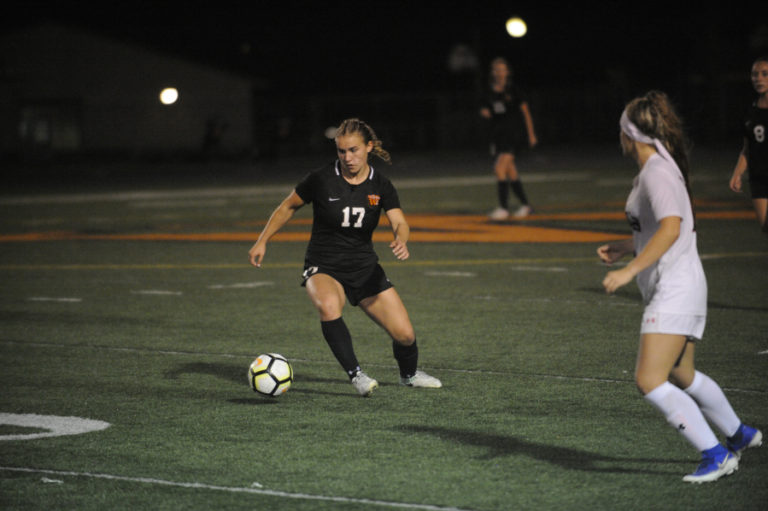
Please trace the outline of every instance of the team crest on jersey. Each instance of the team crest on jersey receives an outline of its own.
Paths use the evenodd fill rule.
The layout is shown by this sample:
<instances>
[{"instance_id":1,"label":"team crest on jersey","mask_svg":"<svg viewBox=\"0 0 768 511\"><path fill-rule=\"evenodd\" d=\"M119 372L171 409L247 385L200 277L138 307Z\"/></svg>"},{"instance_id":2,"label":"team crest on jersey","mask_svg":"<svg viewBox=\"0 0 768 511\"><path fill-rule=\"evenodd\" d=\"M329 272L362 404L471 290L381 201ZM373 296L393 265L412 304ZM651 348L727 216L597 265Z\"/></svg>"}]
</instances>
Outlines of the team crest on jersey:
<instances>
[{"instance_id":1,"label":"team crest on jersey","mask_svg":"<svg viewBox=\"0 0 768 511\"><path fill-rule=\"evenodd\" d=\"M366 197L368 197L370 207L371 206L378 206L380 199L380 195L370 194Z\"/></svg>"},{"instance_id":2,"label":"team crest on jersey","mask_svg":"<svg viewBox=\"0 0 768 511\"><path fill-rule=\"evenodd\" d=\"M626 215L629 224L633 231L640 232L641 232L641 225L639 219L640 218L635 217L632 215L627 210Z\"/></svg>"}]
</instances>

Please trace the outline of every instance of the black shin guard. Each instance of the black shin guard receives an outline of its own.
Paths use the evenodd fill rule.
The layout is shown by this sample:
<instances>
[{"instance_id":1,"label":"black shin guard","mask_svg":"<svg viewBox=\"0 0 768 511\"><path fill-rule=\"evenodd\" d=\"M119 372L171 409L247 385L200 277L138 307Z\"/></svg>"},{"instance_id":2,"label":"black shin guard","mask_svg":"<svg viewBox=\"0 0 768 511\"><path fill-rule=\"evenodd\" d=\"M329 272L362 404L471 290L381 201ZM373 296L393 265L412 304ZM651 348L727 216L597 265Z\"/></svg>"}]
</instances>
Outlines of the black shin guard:
<instances>
[{"instance_id":1,"label":"black shin guard","mask_svg":"<svg viewBox=\"0 0 768 511\"><path fill-rule=\"evenodd\" d=\"M361 370L353 348L351 335L342 318L330 321L321 321L321 326L324 337L334 355L351 379Z\"/></svg>"},{"instance_id":2,"label":"black shin guard","mask_svg":"<svg viewBox=\"0 0 768 511\"><path fill-rule=\"evenodd\" d=\"M418 362L418 348L416 342L408 346L403 345L393 340L393 354L398 364L401 378L409 378L415 374Z\"/></svg>"}]
</instances>

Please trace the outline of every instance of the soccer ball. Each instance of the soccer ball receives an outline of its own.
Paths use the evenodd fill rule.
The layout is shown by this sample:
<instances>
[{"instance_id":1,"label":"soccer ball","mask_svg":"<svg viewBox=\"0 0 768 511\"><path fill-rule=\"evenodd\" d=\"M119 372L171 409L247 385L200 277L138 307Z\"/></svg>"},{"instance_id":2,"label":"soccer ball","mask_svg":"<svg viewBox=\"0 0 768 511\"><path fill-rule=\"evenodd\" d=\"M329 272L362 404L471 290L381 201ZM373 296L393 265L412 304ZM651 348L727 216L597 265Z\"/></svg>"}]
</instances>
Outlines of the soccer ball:
<instances>
[{"instance_id":1,"label":"soccer ball","mask_svg":"<svg viewBox=\"0 0 768 511\"><path fill-rule=\"evenodd\" d=\"M293 381L293 372L292 367L286 358L279 354L272 353L259 355L251 364L248 371L248 378L251 388L256 392L260 394L272 397L276 397L286 392L290 387Z\"/></svg>"}]
</instances>

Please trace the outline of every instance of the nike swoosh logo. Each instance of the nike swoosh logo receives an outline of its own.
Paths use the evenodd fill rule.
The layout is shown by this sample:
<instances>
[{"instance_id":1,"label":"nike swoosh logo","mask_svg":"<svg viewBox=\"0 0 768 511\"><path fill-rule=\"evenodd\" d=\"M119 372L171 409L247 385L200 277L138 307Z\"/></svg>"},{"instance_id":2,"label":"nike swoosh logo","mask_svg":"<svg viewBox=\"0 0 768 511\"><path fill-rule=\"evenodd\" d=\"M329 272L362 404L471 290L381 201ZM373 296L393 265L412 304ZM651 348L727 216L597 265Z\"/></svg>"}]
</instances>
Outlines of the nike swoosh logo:
<instances>
[{"instance_id":1,"label":"nike swoosh logo","mask_svg":"<svg viewBox=\"0 0 768 511\"><path fill-rule=\"evenodd\" d=\"M329 202L339 201L341 199L339 198L335 198L329 197Z\"/></svg>"}]
</instances>

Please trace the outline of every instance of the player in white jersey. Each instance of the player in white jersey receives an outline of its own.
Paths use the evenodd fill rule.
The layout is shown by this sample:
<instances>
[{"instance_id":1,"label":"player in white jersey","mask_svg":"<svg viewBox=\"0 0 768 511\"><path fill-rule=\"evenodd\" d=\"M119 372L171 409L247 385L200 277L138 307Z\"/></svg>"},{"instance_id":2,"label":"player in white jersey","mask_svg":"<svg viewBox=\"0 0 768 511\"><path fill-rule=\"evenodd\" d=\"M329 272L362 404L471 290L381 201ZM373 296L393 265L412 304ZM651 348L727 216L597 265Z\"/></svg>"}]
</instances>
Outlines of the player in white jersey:
<instances>
[{"instance_id":1,"label":"player in white jersey","mask_svg":"<svg viewBox=\"0 0 768 511\"><path fill-rule=\"evenodd\" d=\"M635 160L640 168L627 202L626 213L633 231L633 239L601 246L597 252L603 263L612 264L627 254L637 254L624 268L608 272L603 281L606 292L612 293L636 278L645 303L635 377L636 385L647 401L659 410L665 417L703 456L695 472L684 477L684 481L697 483L714 481L737 470L742 450L762 444L762 432L742 423L717 383L694 367L694 344L703 334L706 317L707 286L696 244L695 220L688 185L688 164L681 122L665 93L652 91L627 104L620 121L623 153ZM707 419L726 437L726 447L721 444L708 424Z\"/></svg>"},{"instance_id":2,"label":"player in white jersey","mask_svg":"<svg viewBox=\"0 0 768 511\"><path fill-rule=\"evenodd\" d=\"M403 302L379 264L372 242L373 233L379 222L381 212L386 213L395 238L389 245L398 261L410 257L407 246L410 230L400 205L397 193L391 182L369 164L368 157L372 153L389 163L390 157L371 127L358 119L346 119L338 128L335 139L338 159L304 178L272 214L257 241L249 251L249 261L259 268L265 255L268 240L291 219L296 210L311 202L313 207L313 229L306 253L302 284L320 316L323 336L354 387L362 396L369 396L379 383L362 371L355 354L350 333L342 317L342 311L346 301L361 308L391 336L394 357L399 367L401 384L412 387L438 388L442 386L441 381L417 369L418 351L414 330Z\"/></svg>"}]
</instances>

